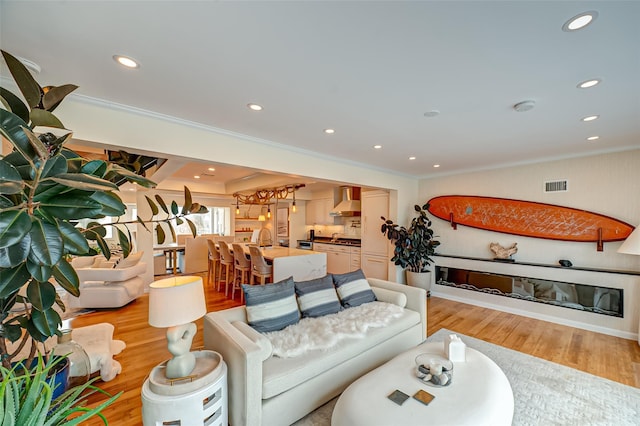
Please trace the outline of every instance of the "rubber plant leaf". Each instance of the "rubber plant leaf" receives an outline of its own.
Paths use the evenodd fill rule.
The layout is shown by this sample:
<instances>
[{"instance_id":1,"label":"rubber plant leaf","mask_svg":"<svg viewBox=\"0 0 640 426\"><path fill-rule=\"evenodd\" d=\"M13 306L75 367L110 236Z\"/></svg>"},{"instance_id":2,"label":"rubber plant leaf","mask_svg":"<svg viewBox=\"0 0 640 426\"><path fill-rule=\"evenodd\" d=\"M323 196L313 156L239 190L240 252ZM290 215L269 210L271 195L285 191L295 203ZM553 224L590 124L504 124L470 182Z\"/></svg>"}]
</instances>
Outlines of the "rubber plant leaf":
<instances>
[{"instance_id":1,"label":"rubber plant leaf","mask_svg":"<svg viewBox=\"0 0 640 426\"><path fill-rule=\"evenodd\" d=\"M0 133L6 138L25 159L32 160L36 155L26 135L22 129L24 127L28 127L26 123L16 115L4 109L0 109Z\"/></svg>"},{"instance_id":2,"label":"rubber plant leaf","mask_svg":"<svg viewBox=\"0 0 640 426\"><path fill-rule=\"evenodd\" d=\"M56 87L52 86L48 86L43 89L44 95L42 100L43 106L47 111L53 111L60 103L66 96L78 88L78 85L68 84Z\"/></svg>"},{"instance_id":3,"label":"rubber plant leaf","mask_svg":"<svg viewBox=\"0 0 640 426\"><path fill-rule=\"evenodd\" d=\"M67 173L68 169L67 162L65 158L60 155L56 155L56 156L49 158L46 162L42 172L42 178L52 177L58 175Z\"/></svg>"},{"instance_id":4,"label":"rubber plant leaf","mask_svg":"<svg viewBox=\"0 0 640 426\"><path fill-rule=\"evenodd\" d=\"M169 212L166 204L163 199L160 195L156 194L155 197L155 199L157 203L163 211L167 214L169 214Z\"/></svg>"},{"instance_id":5,"label":"rubber plant leaf","mask_svg":"<svg viewBox=\"0 0 640 426\"><path fill-rule=\"evenodd\" d=\"M6 102L4 102L8 109L15 114L21 119L27 123L29 119L29 110L25 104L14 94L8 90L4 88L0 87L0 97Z\"/></svg>"},{"instance_id":6,"label":"rubber plant leaf","mask_svg":"<svg viewBox=\"0 0 640 426\"><path fill-rule=\"evenodd\" d=\"M126 211L126 207L125 205L117 194L113 192L96 192L91 195L91 199L101 204L102 206L102 210L100 214L106 216L118 217L124 215Z\"/></svg>"},{"instance_id":7,"label":"rubber plant leaf","mask_svg":"<svg viewBox=\"0 0 640 426\"><path fill-rule=\"evenodd\" d=\"M56 223L63 239L63 241L65 252L74 255L80 255L87 254L89 250L89 246L87 241L78 228L77 228L68 222L58 220Z\"/></svg>"},{"instance_id":8,"label":"rubber plant leaf","mask_svg":"<svg viewBox=\"0 0 640 426\"><path fill-rule=\"evenodd\" d=\"M28 233L25 237L16 244L10 247L0 248L0 268L12 268L26 261L30 250L31 239Z\"/></svg>"},{"instance_id":9,"label":"rubber plant leaf","mask_svg":"<svg viewBox=\"0 0 640 426\"><path fill-rule=\"evenodd\" d=\"M27 287L27 295L29 300L36 309L40 311L44 311L52 307L55 301L56 291L54 286L48 282L41 282L36 280L32 280Z\"/></svg>"},{"instance_id":10,"label":"rubber plant leaf","mask_svg":"<svg viewBox=\"0 0 640 426\"><path fill-rule=\"evenodd\" d=\"M39 104L43 93L42 89L32 76L26 67L16 58L2 49L2 54L12 76L30 108L36 108Z\"/></svg>"},{"instance_id":11,"label":"rubber plant leaf","mask_svg":"<svg viewBox=\"0 0 640 426\"><path fill-rule=\"evenodd\" d=\"M166 239L165 233L161 225L159 223L155 228L158 244L163 244L165 241L165 237Z\"/></svg>"},{"instance_id":12,"label":"rubber plant leaf","mask_svg":"<svg viewBox=\"0 0 640 426\"><path fill-rule=\"evenodd\" d=\"M81 173L64 173L55 177L47 178L63 185L87 191L101 191L116 190L119 188L113 183L98 177Z\"/></svg>"},{"instance_id":13,"label":"rubber plant leaf","mask_svg":"<svg viewBox=\"0 0 640 426\"><path fill-rule=\"evenodd\" d=\"M31 228L31 220L28 214L22 210L6 210L0 213L0 248L12 246L16 244L28 234Z\"/></svg>"},{"instance_id":14,"label":"rubber plant leaf","mask_svg":"<svg viewBox=\"0 0 640 426\"><path fill-rule=\"evenodd\" d=\"M159 213L158 205L157 207L156 203L147 196L145 196L145 197L154 217L156 215Z\"/></svg>"},{"instance_id":15,"label":"rubber plant leaf","mask_svg":"<svg viewBox=\"0 0 640 426\"><path fill-rule=\"evenodd\" d=\"M101 160L91 160L81 166L81 172L87 174L99 177L103 179L107 171L108 167L106 162Z\"/></svg>"},{"instance_id":16,"label":"rubber plant leaf","mask_svg":"<svg viewBox=\"0 0 640 426\"><path fill-rule=\"evenodd\" d=\"M91 218L101 213L102 208L101 204L89 198L78 198L73 196L69 196L65 194L49 199L41 201L39 209L44 210L46 214L65 220L75 220L85 218Z\"/></svg>"},{"instance_id":17,"label":"rubber plant leaf","mask_svg":"<svg viewBox=\"0 0 640 426\"><path fill-rule=\"evenodd\" d=\"M55 310L50 308L43 311L40 311L36 309L32 310L32 320L33 324L39 333L40 332L44 336L53 336L58 329L61 324L61 319L59 314Z\"/></svg>"},{"instance_id":18,"label":"rubber plant leaf","mask_svg":"<svg viewBox=\"0 0 640 426\"><path fill-rule=\"evenodd\" d=\"M173 200L171 204L171 211L173 215L177 215L179 211L178 206L175 200Z\"/></svg>"},{"instance_id":19,"label":"rubber plant leaf","mask_svg":"<svg viewBox=\"0 0 640 426\"><path fill-rule=\"evenodd\" d=\"M197 229L195 225L192 221L185 217L185 221L186 221L190 229L193 236L194 238L197 234Z\"/></svg>"},{"instance_id":20,"label":"rubber plant leaf","mask_svg":"<svg viewBox=\"0 0 640 426\"><path fill-rule=\"evenodd\" d=\"M31 109L30 116L31 124L33 127L40 126L57 128L61 129L65 128L63 124L55 115L48 111L41 109Z\"/></svg>"},{"instance_id":21,"label":"rubber plant leaf","mask_svg":"<svg viewBox=\"0 0 640 426\"><path fill-rule=\"evenodd\" d=\"M47 281L51 277L52 271L52 267L33 262L28 260L27 263L27 268L34 280L43 281Z\"/></svg>"},{"instance_id":22,"label":"rubber plant leaf","mask_svg":"<svg viewBox=\"0 0 640 426\"><path fill-rule=\"evenodd\" d=\"M102 253L108 261L110 259L111 255L110 247L102 236L97 236L96 241L101 250Z\"/></svg>"},{"instance_id":23,"label":"rubber plant leaf","mask_svg":"<svg viewBox=\"0 0 640 426\"><path fill-rule=\"evenodd\" d=\"M193 202L192 201L192 197L189 189L185 186L184 187L184 205L183 205L181 213L184 215L189 214L189 209Z\"/></svg>"},{"instance_id":24,"label":"rubber plant leaf","mask_svg":"<svg viewBox=\"0 0 640 426\"><path fill-rule=\"evenodd\" d=\"M49 153L47 148L30 129L26 127L21 127L38 156L43 160L45 160L49 157Z\"/></svg>"},{"instance_id":25,"label":"rubber plant leaf","mask_svg":"<svg viewBox=\"0 0 640 426\"><path fill-rule=\"evenodd\" d=\"M172 236L172 241L176 242L177 238L176 237L176 233L174 228L171 222L167 222L168 227Z\"/></svg>"},{"instance_id":26,"label":"rubber plant leaf","mask_svg":"<svg viewBox=\"0 0 640 426\"><path fill-rule=\"evenodd\" d=\"M29 253L28 258L31 262L38 263L51 267L58 263L62 257L63 253L63 240L57 227L51 224L42 221L37 218L33 218L31 230L29 232L31 239L31 249Z\"/></svg>"},{"instance_id":27,"label":"rubber plant leaf","mask_svg":"<svg viewBox=\"0 0 640 426\"><path fill-rule=\"evenodd\" d=\"M15 167L11 164L7 162L0 158L0 194L17 194L21 193L24 188L25 184L19 173Z\"/></svg>"},{"instance_id":28,"label":"rubber plant leaf","mask_svg":"<svg viewBox=\"0 0 640 426\"><path fill-rule=\"evenodd\" d=\"M120 228L116 228L117 230L118 238L120 246L122 250L123 257L125 258L129 256L131 249L131 247L130 236L127 236Z\"/></svg>"},{"instance_id":29,"label":"rubber plant leaf","mask_svg":"<svg viewBox=\"0 0 640 426\"><path fill-rule=\"evenodd\" d=\"M30 276L25 263L23 263L13 268L3 269L0 275L0 299L3 299L18 291L22 286L29 282Z\"/></svg>"},{"instance_id":30,"label":"rubber plant leaf","mask_svg":"<svg viewBox=\"0 0 640 426\"><path fill-rule=\"evenodd\" d=\"M53 275L58 283L61 287L72 295L76 297L80 296L79 285L79 279L75 270L70 263L63 258L53 269Z\"/></svg>"}]
</instances>

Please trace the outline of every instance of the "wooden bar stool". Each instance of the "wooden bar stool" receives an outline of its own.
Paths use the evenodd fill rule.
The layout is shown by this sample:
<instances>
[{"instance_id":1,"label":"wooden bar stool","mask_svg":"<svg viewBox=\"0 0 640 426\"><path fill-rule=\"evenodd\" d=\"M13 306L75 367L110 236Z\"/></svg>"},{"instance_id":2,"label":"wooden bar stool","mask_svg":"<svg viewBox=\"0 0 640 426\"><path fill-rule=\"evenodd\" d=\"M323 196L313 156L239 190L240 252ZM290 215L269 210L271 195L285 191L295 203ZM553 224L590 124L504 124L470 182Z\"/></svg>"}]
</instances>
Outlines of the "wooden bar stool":
<instances>
[{"instance_id":1,"label":"wooden bar stool","mask_svg":"<svg viewBox=\"0 0 640 426\"><path fill-rule=\"evenodd\" d=\"M235 243L232 244L235 263L234 264L234 280L231 297L234 299L235 289L241 290L240 291L241 302L243 299L243 293L240 284L244 283L248 285L251 272L251 261L245 256L243 247L239 244Z\"/></svg>"},{"instance_id":2,"label":"wooden bar stool","mask_svg":"<svg viewBox=\"0 0 640 426\"><path fill-rule=\"evenodd\" d=\"M218 242L219 247L220 259L220 281L222 281L222 269L224 266L225 272L225 296L228 296L229 286L232 282L230 280L234 273L234 258L229 248L227 242L220 240Z\"/></svg>"},{"instance_id":3,"label":"wooden bar stool","mask_svg":"<svg viewBox=\"0 0 640 426\"><path fill-rule=\"evenodd\" d=\"M268 264L264 258L258 246L249 246L250 255L251 259L251 275L250 284L254 284L254 277L259 277L261 285L264 285L267 279L272 279L273 273L273 266Z\"/></svg>"},{"instance_id":4,"label":"wooden bar stool","mask_svg":"<svg viewBox=\"0 0 640 426\"><path fill-rule=\"evenodd\" d=\"M221 259L219 249L215 245L214 240L207 240L208 250L208 279L210 284L217 283L216 291L220 291L220 279Z\"/></svg>"}]
</instances>

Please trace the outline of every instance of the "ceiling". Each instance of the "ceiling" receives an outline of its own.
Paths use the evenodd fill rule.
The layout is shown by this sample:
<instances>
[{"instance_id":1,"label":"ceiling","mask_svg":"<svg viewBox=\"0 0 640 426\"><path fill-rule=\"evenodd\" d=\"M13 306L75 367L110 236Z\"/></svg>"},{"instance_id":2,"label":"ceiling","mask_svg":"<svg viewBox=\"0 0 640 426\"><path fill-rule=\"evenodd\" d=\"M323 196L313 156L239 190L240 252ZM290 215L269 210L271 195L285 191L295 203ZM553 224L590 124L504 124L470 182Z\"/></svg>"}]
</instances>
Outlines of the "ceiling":
<instances>
[{"instance_id":1,"label":"ceiling","mask_svg":"<svg viewBox=\"0 0 640 426\"><path fill-rule=\"evenodd\" d=\"M409 1L223 1L1 1L0 6L0 46L14 55L31 60L42 68L36 80L48 84L77 83L79 95L155 112L225 130L256 139L339 158L397 174L422 177L614 151L640 148L640 1ZM591 9L599 15L589 26L572 33L561 30L567 19ZM170 173L183 173L188 177L210 165L179 158ZM219 181L239 180L257 171L232 168L216 172ZM111 58L118 53L139 60L139 69L125 70ZM517 113L512 106L527 99L535 102L534 109ZM577 83L597 77L603 81L591 89L577 89ZM249 102L264 106L258 113L247 108ZM598 120L585 123L580 118L599 114ZM588 136L600 136L597 141L586 141ZM336 129L334 134L323 133L326 128Z\"/></svg>"}]
</instances>

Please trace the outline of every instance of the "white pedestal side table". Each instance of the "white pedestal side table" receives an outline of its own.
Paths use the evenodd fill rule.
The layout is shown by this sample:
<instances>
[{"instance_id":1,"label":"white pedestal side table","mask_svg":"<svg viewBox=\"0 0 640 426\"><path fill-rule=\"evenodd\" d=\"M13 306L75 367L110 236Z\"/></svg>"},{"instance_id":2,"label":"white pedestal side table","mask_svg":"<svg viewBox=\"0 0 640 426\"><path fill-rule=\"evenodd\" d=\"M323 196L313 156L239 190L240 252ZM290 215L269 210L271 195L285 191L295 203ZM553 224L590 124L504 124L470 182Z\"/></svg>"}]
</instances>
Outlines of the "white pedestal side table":
<instances>
[{"instance_id":1,"label":"white pedestal side table","mask_svg":"<svg viewBox=\"0 0 640 426\"><path fill-rule=\"evenodd\" d=\"M174 425L191 426L201 425L222 426L228 425L227 390L227 368L220 354L213 351L204 350L193 352L196 356L196 366L190 378L172 382L165 377L164 372L166 362L155 367L142 386L142 411L143 425L148 426Z\"/></svg>"}]
</instances>

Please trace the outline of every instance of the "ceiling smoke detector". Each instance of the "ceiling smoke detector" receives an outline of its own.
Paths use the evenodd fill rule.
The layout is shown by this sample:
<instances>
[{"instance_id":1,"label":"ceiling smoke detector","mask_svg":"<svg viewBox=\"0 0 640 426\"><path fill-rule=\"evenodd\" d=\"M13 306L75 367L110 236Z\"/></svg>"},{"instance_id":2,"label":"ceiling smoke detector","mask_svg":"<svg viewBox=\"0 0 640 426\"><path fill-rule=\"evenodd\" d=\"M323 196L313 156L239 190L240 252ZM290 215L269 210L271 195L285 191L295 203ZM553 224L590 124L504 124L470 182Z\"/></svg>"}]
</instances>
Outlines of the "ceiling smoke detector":
<instances>
[{"instance_id":1,"label":"ceiling smoke detector","mask_svg":"<svg viewBox=\"0 0 640 426\"><path fill-rule=\"evenodd\" d=\"M535 104L535 101L529 100L525 101L523 101L518 103L513 106L513 109L518 112L523 112L528 111L534 108Z\"/></svg>"}]
</instances>

